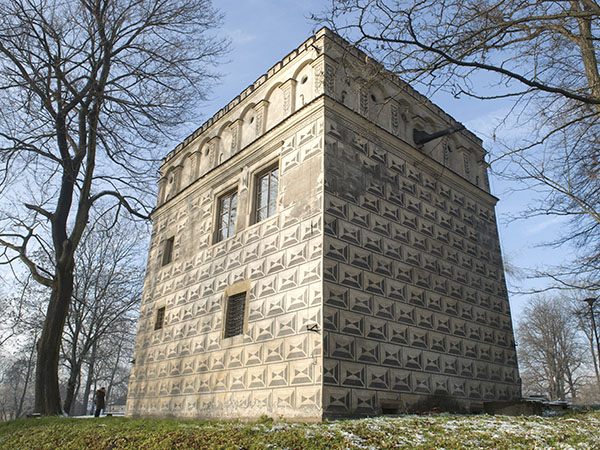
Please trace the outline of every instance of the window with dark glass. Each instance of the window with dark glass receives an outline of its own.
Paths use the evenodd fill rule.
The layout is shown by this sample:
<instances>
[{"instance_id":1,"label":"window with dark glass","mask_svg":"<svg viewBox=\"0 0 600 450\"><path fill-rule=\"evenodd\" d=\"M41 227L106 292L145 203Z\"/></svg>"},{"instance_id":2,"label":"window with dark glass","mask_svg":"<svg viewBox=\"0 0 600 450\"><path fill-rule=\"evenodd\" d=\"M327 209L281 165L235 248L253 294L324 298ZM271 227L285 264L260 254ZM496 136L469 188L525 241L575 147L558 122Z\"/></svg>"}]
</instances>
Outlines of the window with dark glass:
<instances>
[{"instance_id":1,"label":"window with dark glass","mask_svg":"<svg viewBox=\"0 0 600 450\"><path fill-rule=\"evenodd\" d=\"M259 174L257 178L255 218L255 222L259 222L275 214L277 206L278 187L279 181L279 171L278 166L274 166L269 169Z\"/></svg>"},{"instance_id":2,"label":"window with dark glass","mask_svg":"<svg viewBox=\"0 0 600 450\"><path fill-rule=\"evenodd\" d=\"M218 205L219 205L217 223L217 242L228 238L234 235L234 231L237 212L237 191L233 191L220 197Z\"/></svg>"},{"instance_id":3,"label":"window with dark glass","mask_svg":"<svg viewBox=\"0 0 600 450\"><path fill-rule=\"evenodd\" d=\"M165 315L166 307L162 307L157 309L155 325L154 326L154 330L158 330L163 328Z\"/></svg>"},{"instance_id":4,"label":"window with dark glass","mask_svg":"<svg viewBox=\"0 0 600 450\"><path fill-rule=\"evenodd\" d=\"M227 298L226 314L224 338L227 338L242 334L243 330L245 310L246 300L246 292L242 292L242 293L231 296Z\"/></svg>"},{"instance_id":5,"label":"window with dark glass","mask_svg":"<svg viewBox=\"0 0 600 450\"><path fill-rule=\"evenodd\" d=\"M163 252L162 262L162 266L166 265L172 262L173 257L174 243L174 237L171 237L165 241Z\"/></svg>"}]
</instances>

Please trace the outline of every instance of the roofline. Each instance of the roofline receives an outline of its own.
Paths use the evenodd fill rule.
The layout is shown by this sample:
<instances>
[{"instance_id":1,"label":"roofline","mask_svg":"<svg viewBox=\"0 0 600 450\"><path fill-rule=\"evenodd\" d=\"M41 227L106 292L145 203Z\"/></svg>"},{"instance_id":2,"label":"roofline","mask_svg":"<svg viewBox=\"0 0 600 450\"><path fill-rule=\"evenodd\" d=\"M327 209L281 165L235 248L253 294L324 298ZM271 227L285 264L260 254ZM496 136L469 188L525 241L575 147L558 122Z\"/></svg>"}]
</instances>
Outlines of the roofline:
<instances>
[{"instance_id":1,"label":"roofline","mask_svg":"<svg viewBox=\"0 0 600 450\"><path fill-rule=\"evenodd\" d=\"M314 34L276 63L265 73L247 87L238 95L189 135L167 154L162 160L163 164L172 158L176 154L204 132L247 97L274 75L305 51L318 39L325 34L335 35L328 27L322 27Z\"/></svg>"},{"instance_id":2,"label":"roofline","mask_svg":"<svg viewBox=\"0 0 600 450\"><path fill-rule=\"evenodd\" d=\"M182 141L162 158L162 166L166 163L220 119L233 109L274 75L294 60L305 51L309 49L315 41L326 35L338 44L350 50L357 58L365 58L370 64L374 64L383 69L389 80L425 105L434 109L435 113L445 118L450 122L461 123L402 79L395 73L385 68L383 64L370 56L324 25L314 34L276 63L270 69L251 84L225 106L222 108ZM468 129L464 128L462 132L482 146L482 140Z\"/></svg>"}]
</instances>

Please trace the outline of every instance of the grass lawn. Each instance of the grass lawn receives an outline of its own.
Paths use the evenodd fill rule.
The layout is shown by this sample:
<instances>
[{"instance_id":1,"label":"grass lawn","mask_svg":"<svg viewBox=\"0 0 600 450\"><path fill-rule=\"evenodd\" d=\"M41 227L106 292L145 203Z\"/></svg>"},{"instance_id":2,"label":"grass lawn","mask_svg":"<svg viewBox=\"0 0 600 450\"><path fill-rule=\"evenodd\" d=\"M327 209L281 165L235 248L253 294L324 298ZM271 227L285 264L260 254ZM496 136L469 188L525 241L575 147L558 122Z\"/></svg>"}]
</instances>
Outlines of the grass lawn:
<instances>
[{"instance_id":1,"label":"grass lawn","mask_svg":"<svg viewBox=\"0 0 600 450\"><path fill-rule=\"evenodd\" d=\"M419 449L600 449L600 411L557 417L516 417L477 415L469 416L448 415L426 416L402 416L328 422L320 424L300 424L272 421L268 419L253 423L135 419L112 417L97 419L73 419L59 418L25 419L0 424L0 449L20 450L57 449L129 449L133 450L150 449L369 449L375 450L396 448Z\"/></svg>"}]
</instances>

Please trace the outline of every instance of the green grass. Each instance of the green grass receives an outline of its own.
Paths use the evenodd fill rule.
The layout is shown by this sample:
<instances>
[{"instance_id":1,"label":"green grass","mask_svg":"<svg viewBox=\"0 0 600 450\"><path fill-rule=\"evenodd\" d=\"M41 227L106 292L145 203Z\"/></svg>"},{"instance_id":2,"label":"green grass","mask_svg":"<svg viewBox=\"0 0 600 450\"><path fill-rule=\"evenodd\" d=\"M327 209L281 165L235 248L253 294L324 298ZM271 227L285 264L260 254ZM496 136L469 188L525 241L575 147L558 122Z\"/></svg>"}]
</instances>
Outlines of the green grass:
<instances>
[{"instance_id":1,"label":"green grass","mask_svg":"<svg viewBox=\"0 0 600 450\"><path fill-rule=\"evenodd\" d=\"M254 423L135 419L112 417L97 419L74 419L58 418L24 419L0 424L0 449L20 450L63 449L107 449L155 450L162 449L289 449L390 449L394 448L417 449L600 449L600 412L589 412L560 417L544 418L540 417L472 416L443 415L433 416L403 416L329 422L318 424L299 424L266 420Z\"/></svg>"}]
</instances>

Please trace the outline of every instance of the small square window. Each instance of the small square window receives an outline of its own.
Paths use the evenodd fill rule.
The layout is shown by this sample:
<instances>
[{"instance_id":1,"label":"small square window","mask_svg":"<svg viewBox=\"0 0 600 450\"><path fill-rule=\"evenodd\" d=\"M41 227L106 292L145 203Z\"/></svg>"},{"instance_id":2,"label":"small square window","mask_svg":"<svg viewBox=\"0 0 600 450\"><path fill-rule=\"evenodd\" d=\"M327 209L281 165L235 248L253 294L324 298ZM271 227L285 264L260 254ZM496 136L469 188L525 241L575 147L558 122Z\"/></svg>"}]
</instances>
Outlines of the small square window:
<instances>
[{"instance_id":1,"label":"small square window","mask_svg":"<svg viewBox=\"0 0 600 450\"><path fill-rule=\"evenodd\" d=\"M164 266L172 262L173 258L174 242L174 237L171 237L165 241L164 246L162 260L162 266Z\"/></svg>"},{"instance_id":2,"label":"small square window","mask_svg":"<svg viewBox=\"0 0 600 450\"><path fill-rule=\"evenodd\" d=\"M244 320L246 305L246 291L227 298L224 338L227 338L242 334L244 327Z\"/></svg>"},{"instance_id":3,"label":"small square window","mask_svg":"<svg viewBox=\"0 0 600 450\"><path fill-rule=\"evenodd\" d=\"M158 330L163 328L164 324L165 315L166 309L166 307L162 307L157 309L155 325L154 326L154 330Z\"/></svg>"},{"instance_id":4,"label":"small square window","mask_svg":"<svg viewBox=\"0 0 600 450\"><path fill-rule=\"evenodd\" d=\"M237 189L236 191L232 191L220 197L218 201L217 233L216 242L219 242L234 235L237 212Z\"/></svg>"},{"instance_id":5,"label":"small square window","mask_svg":"<svg viewBox=\"0 0 600 450\"><path fill-rule=\"evenodd\" d=\"M256 178L255 216L254 220L257 223L273 215L277 212L277 203L279 180L279 170L278 165L274 165L265 171L260 173Z\"/></svg>"}]
</instances>

